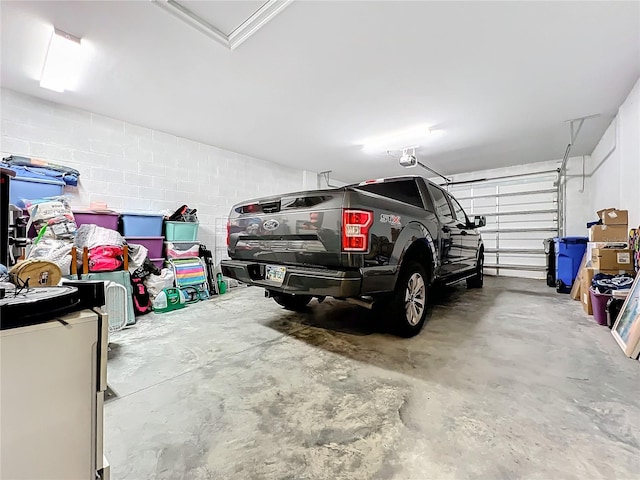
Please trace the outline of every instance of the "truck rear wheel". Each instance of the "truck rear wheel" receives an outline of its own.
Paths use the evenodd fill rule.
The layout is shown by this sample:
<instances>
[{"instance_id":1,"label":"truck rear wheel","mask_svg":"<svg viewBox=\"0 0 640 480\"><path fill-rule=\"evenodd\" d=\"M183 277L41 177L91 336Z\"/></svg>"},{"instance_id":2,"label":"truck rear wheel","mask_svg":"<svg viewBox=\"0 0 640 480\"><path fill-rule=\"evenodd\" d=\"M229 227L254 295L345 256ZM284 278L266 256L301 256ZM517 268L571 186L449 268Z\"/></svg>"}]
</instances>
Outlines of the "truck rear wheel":
<instances>
[{"instance_id":1,"label":"truck rear wheel","mask_svg":"<svg viewBox=\"0 0 640 480\"><path fill-rule=\"evenodd\" d=\"M428 291L428 278L427 273L423 265L416 261L409 261L402 269L399 276L391 306L393 326L396 333L401 336L406 337L410 337L414 336L420 332L425 322L427 313Z\"/></svg>"},{"instance_id":2,"label":"truck rear wheel","mask_svg":"<svg viewBox=\"0 0 640 480\"><path fill-rule=\"evenodd\" d=\"M312 300L312 296L303 295L299 295L280 293L276 293L272 292L271 296L274 300L277 303L283 307L288 310L297 311L303 310L308 304Z\"/></svg>"}]
</instances>

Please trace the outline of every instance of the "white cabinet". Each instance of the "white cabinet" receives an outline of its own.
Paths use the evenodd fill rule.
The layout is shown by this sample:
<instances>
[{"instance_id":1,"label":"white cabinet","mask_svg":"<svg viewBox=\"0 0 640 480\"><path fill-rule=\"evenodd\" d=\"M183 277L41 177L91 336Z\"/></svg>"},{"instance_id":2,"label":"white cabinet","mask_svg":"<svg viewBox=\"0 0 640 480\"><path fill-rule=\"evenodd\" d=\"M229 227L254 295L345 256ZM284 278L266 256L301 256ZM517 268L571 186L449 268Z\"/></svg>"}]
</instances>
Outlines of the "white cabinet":
<instances>
[{"instance_id":1,"label":"white cabinet","mask_svg":"<svg viewBox=\"0 0 640 480\"><path fill-rule=\"evenodd\" d=\"M46 323L0 331L0 478L13 479L84 480L96 478L96 472L103 467L102 439L103 435L102 411L106 386L106 317L101 321L94 311L84 310L61 317L65 324L55 319Z\"/></svg>"}]
</instances>

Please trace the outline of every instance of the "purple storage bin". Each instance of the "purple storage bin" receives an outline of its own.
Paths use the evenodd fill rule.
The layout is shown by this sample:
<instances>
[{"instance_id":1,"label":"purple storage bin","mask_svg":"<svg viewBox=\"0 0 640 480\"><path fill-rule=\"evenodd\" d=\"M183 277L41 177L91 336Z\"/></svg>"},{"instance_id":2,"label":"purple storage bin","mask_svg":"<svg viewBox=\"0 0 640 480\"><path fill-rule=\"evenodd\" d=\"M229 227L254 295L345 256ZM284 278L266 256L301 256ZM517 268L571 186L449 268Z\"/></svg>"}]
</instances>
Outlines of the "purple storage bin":
<instances>
[{"instance_id":1,"label":"purple storage bin","mask_svg":"<svg viewBox=\"0 0 640 480\"><path fill-rule=\"evenodd\" d=\"M608 294L601 294L593 290L593 288L589 288L592 305L593 315L596 322L601 325L607 325L607 319L606 306L608 301L612 296Z\"/></svg>"},{"instance_id":2,"label":"purple storage bin","mask_svg":"<svg viewBox=\"0 0 640 480\"><path fill-rule=\"evenodd\" d=\"M164 263L165 259L163 258L151 258L150 260L156 267L160 269L164 268Z\"/></svg>"},{"instance_id":3,"label":"purple storage bin","mask_svg":"<svg viewBox=\"0 0 640 480\"><path fill-rule=\"evenodd\" d=\"M119 214L114 212L77 211L73 212L75 218L76 224L79 227L84 224L94 224L107 229L118 230L118 226Z\"/></svg>"},{"instance_id":4,"label":"purple storage bin","mask_svg":"<svg viewBox=\"0 0 640 480\"><path fill-rule=\"evenodd\" d=\"M137 244L142 245L148 249L148 257L151 259L157 259L162 257L162 253L164 240L164 237L124 237L128 244Z\"/></svg>"}]
</instances>

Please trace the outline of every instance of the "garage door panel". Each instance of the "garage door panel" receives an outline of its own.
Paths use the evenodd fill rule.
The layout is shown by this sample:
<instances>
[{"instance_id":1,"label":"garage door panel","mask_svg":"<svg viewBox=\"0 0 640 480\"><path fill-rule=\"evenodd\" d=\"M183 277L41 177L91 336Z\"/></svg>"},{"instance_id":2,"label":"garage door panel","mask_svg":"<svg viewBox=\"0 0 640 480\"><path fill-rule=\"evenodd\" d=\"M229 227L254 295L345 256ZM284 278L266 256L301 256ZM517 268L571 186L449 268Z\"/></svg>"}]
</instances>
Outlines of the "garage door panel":
<instances>
[{"instance_id":1,"label":"garage door panel","mask_svg":"<svg viewBox=\"0 0 640 480\"><path fill-rule=\"evenodd\" d=\"M522 238L506 239L502 238L500 239L499 248L507 250L508 249L522 249L539 250L541 255L543 251L543 240L548 237L543 238Z\"/></svg>"},{"instance_id":2,"label":"garage door panel","mask_svg":"<svg viewBox=\"0 0 640 480\"><path fill-rule=\"evenodd\" d=\"M500 256L501 259L508 260L512 264L525 265L541 267L546 267L545 259L535 255L527 255L517 254L501 253Z\"/></svg>"},{"instance_id":3,"label":"garage door panel","mask_svg":"<svg viewBox=\"0 0 640 480\"><path fill-rule=\"evenodd\" d=\"M491 209L495 208L496 202L495 198L473 198L475 199L464 200L460 201L466 201L470 204L473 203L474 210L485 207Z\"/></svg>"},{"instance_id":4,"label":"garage door panel","mask_svg":"<svg viewBox=\"0 0 640 480\"><path fill-rule=\"evenodd\" d=\"M519 179L515 178L511 181L506 181L503 183L498 185L499 193L517 193L525 191L534 191L545 190L553 187L555 179L554 177L550 177L528 178L522 177Z\"/></svg>"},{"instance_id":5,"label":"garage door panel","mask_svg":"<svg viewBox=\"0 0 640 480\"><path fill-rule=\"evenodd\" d=\"M543 240L557 235L558 219L557 189L554 185L557 178L557 172L553 170L534 174L511 175L451 186L449 190L459 201L469 216L484 215L487 220L486 228L480 229L486 250L485 255L486 273L510 276L518 276L530 278L544 278L546 261L543 244Z\"/></svg>"},{"instance_id":6,"label":"garage door panel","mask_svg":"<svg viewBox=\"0 0 640 480\"><path fill-rule=\"evenodd\" d=\"M499 197L498 201L497 203L502 206L507 205L520 205L543 204L555 203L556 195L552 193L537 193L528 193L525 195L509 196Z\"/></svg>"},{"instance_id":7,"label":"garage door panel","mask_svg":"<svg viewBox=\"0 0 640 480\"><path fill-rule=\"evenodd\" d=\"M485 249L490 249L488 248L495 249L497 245L497 244L495 236L492 236L482 235L483 243L485 247Z\"/></svg>"},{"instance_id":8,"label":"garage door panel","mask_svg":"<svg viewBox=\"0 0 640 480\"><path fill-rule=\"evenodd\" d=\"M505 231L509 234L508 230L519 230L526 229L528 230L548 228L548 232L553 232L552 227L548 227L550 221L540 220L533 221L521 220L512 220L507 222L501 221L499 224L500 232Z\"/></svg>"},{"instance_id":9,"label":"garage door panel","mask_svg":"<svg viewBox=\"0 0 640 480\"><path fill-rule=\"evenodd\" d=\"M493 265L496 264L497 259L497 255L495 253L491 253L485 252L485 263L489 265Z\"/></svg>"}]
</instances>

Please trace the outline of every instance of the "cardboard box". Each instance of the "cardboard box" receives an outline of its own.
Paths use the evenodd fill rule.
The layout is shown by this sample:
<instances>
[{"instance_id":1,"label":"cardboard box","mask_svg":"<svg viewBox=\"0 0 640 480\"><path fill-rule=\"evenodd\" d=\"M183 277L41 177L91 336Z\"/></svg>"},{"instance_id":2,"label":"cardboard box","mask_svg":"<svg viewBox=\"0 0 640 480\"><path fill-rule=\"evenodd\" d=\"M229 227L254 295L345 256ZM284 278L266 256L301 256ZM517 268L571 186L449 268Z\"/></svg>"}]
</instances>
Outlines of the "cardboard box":
<instances>
[{"instance_id":1,"label":"cardboard box","mask_svg":"<svg viewBox=\"0 0 640 480\"><path fill-rule=\"evenodd\" d=\"M585 254L587 259L587 266L591 266L591 261L593 249L602 248L611 248L624 249L629 248L628 242L588 242Z\"/></svg>"},{"instance_id":2,"label":"cardboard box","mask_svg":"<svg viewBox=\"0 0 640 480\"><path fill-rule=\"evenodd\" d=\"M626 225L594 225L589 230L589 242L628 242L629 231Z\"/></svg>"},{"instance_id":3,"label":"cardboard box","mask_svg":"<svg viewBox=\"0 0 640 480\"><path fill-rule=\"evenodd\" d=\"M633 252L629 249L604 249L597 248L592 249L591 266L596 269L601 270L611 270L615 271L624 270L633 270L633 266L632 262L633 258Z\"/></svg>"},{"instance_id":4,"label":"cardboard box","mask_svg":"<svg viewBox=\"0 0 640 480\"><path fill-rule=\"evenodd\" d=\"M584 311L589 315L593 315L592 305L591 301L591 297L589 292L591 285L592 280L594 276L598 271L593 268L584 268L581 280L580 295L581 302L583 306Z\"/></svg>"},{"instance_id":5,"label":"cardboard box","mask_svg":"<svg viewBox=\"0 0 640 480\"><path fill-rule=\"evenodd\" d=\"M602 209L597 212L598 216L602 221L603 225L621 225L628 226L628 210L619 210L612 208L607 209Z\"/></svg>"}]
</instances>

